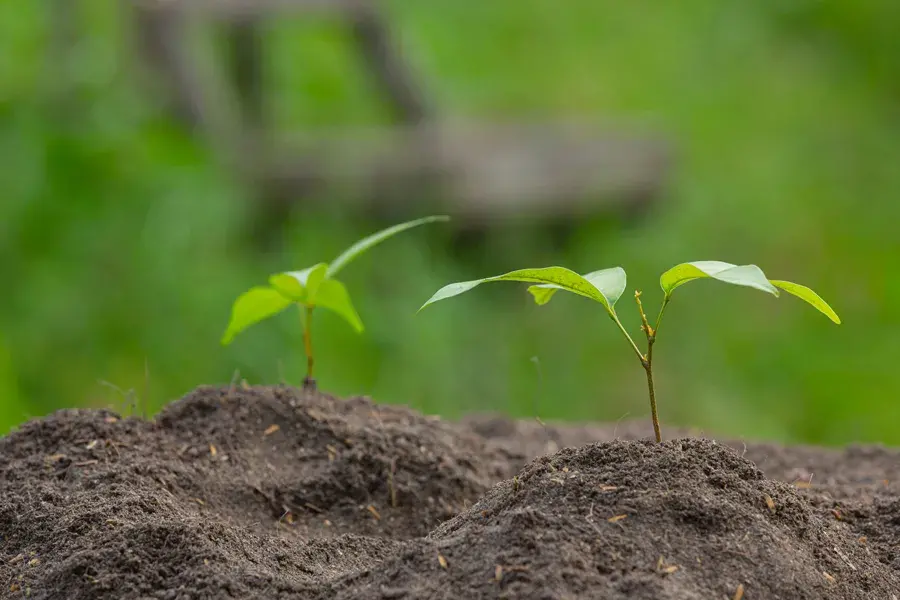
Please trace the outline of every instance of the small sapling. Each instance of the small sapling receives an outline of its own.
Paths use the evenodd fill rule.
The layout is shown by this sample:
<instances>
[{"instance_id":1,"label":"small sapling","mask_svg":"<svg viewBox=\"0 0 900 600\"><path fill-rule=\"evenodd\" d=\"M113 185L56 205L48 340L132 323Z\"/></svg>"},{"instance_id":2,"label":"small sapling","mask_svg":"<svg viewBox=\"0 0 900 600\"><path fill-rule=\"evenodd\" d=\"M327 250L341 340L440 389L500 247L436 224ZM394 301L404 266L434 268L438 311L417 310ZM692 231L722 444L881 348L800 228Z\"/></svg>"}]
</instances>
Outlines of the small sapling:
<instances>
[{"instance_id":1,"label":"small sapling","mask_svg":"<svg viewBox=\"0 0 900 600\"><path fill-rule=\"evenodd\" d=\"M314 308L321 307L334 311L346 321L358 332L363 332L363 325L344 284L333 277L351 261L381 242L403 231L428 223L449 220L444 216L431 216L392 226L360 240L346 250L330 263L320 263L302 270L278 273L270 276L268 286L253 287L239 296L233 304L230 321L220 343L228 346L238 333L267 318L275 315L294 304L300 309L305 353L307 358L307 371L304 386L315 388L313 373L314 359L311 336L311 321Z\"/></svg>"},{"instance_id":2,"label":"small sapling","mask_svg":"<svg viewBox=\"0 0 900 600\"><path fill-rule=\"evenodd\" d=\"M754 265L738 265L717 261L700 261L680 264L662 274L660 282L664 295L655 324L651 325L644 311L639 290L634 295L647 343L646 352L642 352L621 322L615 310L615 305L626 289L626 273L621 267L599 270L582 276L564 267L553 267L519 270L493 277L449 284L436 292L419 310L433 303L462 294L483 283L501 281L534 283L528 289L539 306L550 301L558 290L565 290L594 300L602 305L612 320L625 337L646 372L653 425L657 443L661 440L653 376L653 348L665 310L675 289L690 281L709 278L732 284L754 288L778 297L783 290L804 300L824 314L836 324L840 324L840 318L825 301L812 290L804 286L786 281L768 279L760 268Z\"/></svg>"}]
</instances>

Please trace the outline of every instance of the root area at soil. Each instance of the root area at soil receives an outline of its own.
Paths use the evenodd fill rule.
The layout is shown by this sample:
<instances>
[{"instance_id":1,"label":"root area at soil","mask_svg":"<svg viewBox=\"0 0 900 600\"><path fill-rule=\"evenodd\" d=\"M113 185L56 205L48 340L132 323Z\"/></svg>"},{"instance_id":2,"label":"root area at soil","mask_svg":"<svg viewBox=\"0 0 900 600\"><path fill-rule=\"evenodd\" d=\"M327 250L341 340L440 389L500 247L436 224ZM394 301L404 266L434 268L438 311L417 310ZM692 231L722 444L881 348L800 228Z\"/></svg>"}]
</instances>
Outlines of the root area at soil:
<instances>
[{"instance_id":1,"label":"root area at soil","mask_svg":"<svg viewBox=\"0 0 900 600\"><path fill-rule=\"evenodd\" d=\"M202 387L163 410L152 422L99 410L65 410L29 422L0 441L0 598L75 599L387 599L588 598L658 600L673 599L900 600L900 451L876 446L854 446L840 450L718 440L684 430L662 445L650 441L649 426L641 423L589 426L547 425L478 415L454 423L396 406L377 405L364 398L341 399L286 387Z\"/></svg>"}]
</instances>

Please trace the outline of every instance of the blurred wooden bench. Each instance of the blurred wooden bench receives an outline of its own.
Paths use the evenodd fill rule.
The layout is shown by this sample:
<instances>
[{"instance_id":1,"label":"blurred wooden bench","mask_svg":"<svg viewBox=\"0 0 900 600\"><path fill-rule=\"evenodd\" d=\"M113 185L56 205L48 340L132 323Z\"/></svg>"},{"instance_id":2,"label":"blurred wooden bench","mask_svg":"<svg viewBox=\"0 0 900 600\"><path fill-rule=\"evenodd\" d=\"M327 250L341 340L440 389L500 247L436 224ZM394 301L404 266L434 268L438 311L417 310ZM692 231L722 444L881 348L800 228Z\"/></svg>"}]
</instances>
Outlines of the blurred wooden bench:
<instances>
[{"instance_id":1,"label":"blurred wooden bench","mask_svg":"<svg viewBox=\"0 0 900 600\"><path fill-rule=\"evenodd\" d=\"M297 204L333 196L330 191L362 213L421 214L423 208L415 203L429 203L427 209L444 211L470 223L486 223L519 215L576 219L591 215L634 210L659 198L670 169L671 149L657 134L618 130L589 122L503 123L452 122L442 119L391 39L389 26L375 0L134 0L134 14L142 56L166 87L171 113L207 139L228 166L262 191L260 205L274 223L282 221ZM263 110L265 93L260 22L284 13L301 16L324 15L348 22L361 59L392 108L396 123L379 128L322 132L281 137L267 130ZM190 24L212 23L227 30L230 56L221 57L227 69L203 67L189 47ZM234 107L221 99L235 98Z\"/></svg>"}]
</instances>

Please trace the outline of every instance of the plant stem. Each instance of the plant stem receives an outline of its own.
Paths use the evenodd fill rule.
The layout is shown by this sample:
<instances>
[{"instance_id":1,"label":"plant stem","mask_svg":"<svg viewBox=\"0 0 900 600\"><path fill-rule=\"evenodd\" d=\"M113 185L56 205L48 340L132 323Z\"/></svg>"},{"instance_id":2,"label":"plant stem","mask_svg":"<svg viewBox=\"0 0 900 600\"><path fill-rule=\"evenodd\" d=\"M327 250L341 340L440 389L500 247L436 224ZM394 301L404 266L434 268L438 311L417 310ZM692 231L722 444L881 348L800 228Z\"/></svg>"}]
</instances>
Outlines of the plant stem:
<instances>
[{"instance_id":1,"label":"plant stem","mask_svg":"<svg viewBox=\"0 0 900 600\"><path fill-rule=\"evenodd\" d=\"M642 324L641 328L646 334L648 338L653 334L653 332L649 325L648 320L644 311L642 303L640 299L641 295L640 291L636 290L634 294L635 300L638 307L641 320Z\"/></svg>"},{"instance_id":2,"label":"plant stem","mask_svg":"<svg viewBox=\"0 0 900 600\"><path fill-rule=\"evenodd\" d=\"M658 444L662 441L657 409L652 371L652 365L648 362L645 368L645 370L647 377L649 394L651 409L651 414L656 441Z\"/></svg>"},{"instance_id":3,"label":"plant stem","mask_svg":"<svg viewBox=\"0 0 900 600\"><path fill-rule=\"evenodd\" d=\"M655 341L656 336L658 332L663 315L671 297L667 294L664 298L660 308L654 329L652 335Z\"/></svg>"},{"instance_id":4,"label":"plant stem","mask_svg":"<svg viewBox=\"0 0 900 600\"><path fill-rule=\"evenodd\" d=\"M303 383L305 388L315 389L316 385L313 376L314 359L311 340L311 327L313 306L308 304L305 308L304 333L303 333L305 352L307 359L307 373Z\"/></svg>"},{"instance_id":5,"label":"plant stem","mask_svg":"<svg viewBox=\"0 0 900 600\"><path fill-rule=\"evenodd\" d=\"M668 296L663 302L657 321L657 329L652 328L649 324L640 299L641 291L635 291L635 300L638 307L642 323L642 330L645 332L648 344L646 357L643 357L641 363L645 370L647 378L652 420L657 443L662 442L658 415L652 369L653 346L655 342L657 330L662 317L663 312L668 300Z\"/></svg>"},{"instance_id":6,"label":"plant stem","mask_svg":"<svg viewBox=\"0 0 900 600\"><path fill-rule=\"evenodd\" d=\"M642 362L646 360L643 354L637 346L632 338L624 327L615 313L616 312L609 312L612 319L629 342L631 344L632 348L638 357Z\"/></svg>"}]
</instances>

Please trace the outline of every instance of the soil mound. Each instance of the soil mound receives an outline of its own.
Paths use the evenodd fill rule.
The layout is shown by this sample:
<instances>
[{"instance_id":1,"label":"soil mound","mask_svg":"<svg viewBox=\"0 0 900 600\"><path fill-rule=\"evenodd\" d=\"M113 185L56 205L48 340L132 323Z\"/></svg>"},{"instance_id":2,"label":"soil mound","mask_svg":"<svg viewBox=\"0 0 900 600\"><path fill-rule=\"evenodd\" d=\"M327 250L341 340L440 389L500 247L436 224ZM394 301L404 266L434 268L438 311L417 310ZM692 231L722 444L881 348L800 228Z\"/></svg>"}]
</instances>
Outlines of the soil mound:
<instances>
[{"instance_id":1,"label":"soil mound","mask_svg":"<svg viewBox=\"0 0 900 600\"><path fill-rule=\"evenodd\" d=\"M251 388L244 390L203 388L166 408L157 418L161 439L175 443L177 455L186 457L188 470L176 473L176 486L201 498L211 507L239 519L284 519L297 531L312 537L328 537L338 533L369 534L407 540L426 535L432 528L472 504L499 479L512 475L503 449L486 450L484 439L436 417L429 418L399 406L376 405L366 398L343 399L286 388Z\"/></svg>"},{"instance_id":2,"label":"soil mound","mask_svg":"<svg viewBox=\"0 0 900 600\"><path fill-rule=\"evenodd\" d=\"M66 410L30 422L0 440L0 598L180 600L226 598L323 600L333 598L734 598L743 585L743 599L900 599L900 452L862 446L841 451L688 439L657 445L644 440L645 425L545 426L532 422L477 418L454 424L400 407L375 405L363 397L344 400L289 388L201 388L169 406L151 422L99 410Z\"/></svg>"},{"instance_id":3,"label":"soil mound","mask_svg":"<svg viewBox=\"0 0 900 600\"><path fill-rule=\"evenodd\" d=\"M498 597L648 599L735 598L741 585L746 597L797 600L890 598L900 587L897 571L878 561L847 525L814 509L791 485L767 480L758 468L733 450L708 440L686 439L657 444L645 441L615 441L568 449L530 463L516 479L497 484L477 505L438 527L427 539L381 564L373 573L346 581L338 598L381 597L475 598Z\"/></svg>"},{"instance_id":4,"label":"soil mound","mask_svg":"<svg viewBox=\"0 0 900 600\"><path fill-rule=\"evenodd\" d=\"M59 598L306 598L321 588L321 582L377 563L401 545L400 540L418 538L473 503L498 480L510 475L503 451L487 451L483 439L456 426L400 408L377 406L361 398L346 401L286 388L233 389L204 387L167 407L154 422L120 418L108 411L66 410L28 423L0 441L0 586L0 597Z\"/></svg>"}]
</instances>

